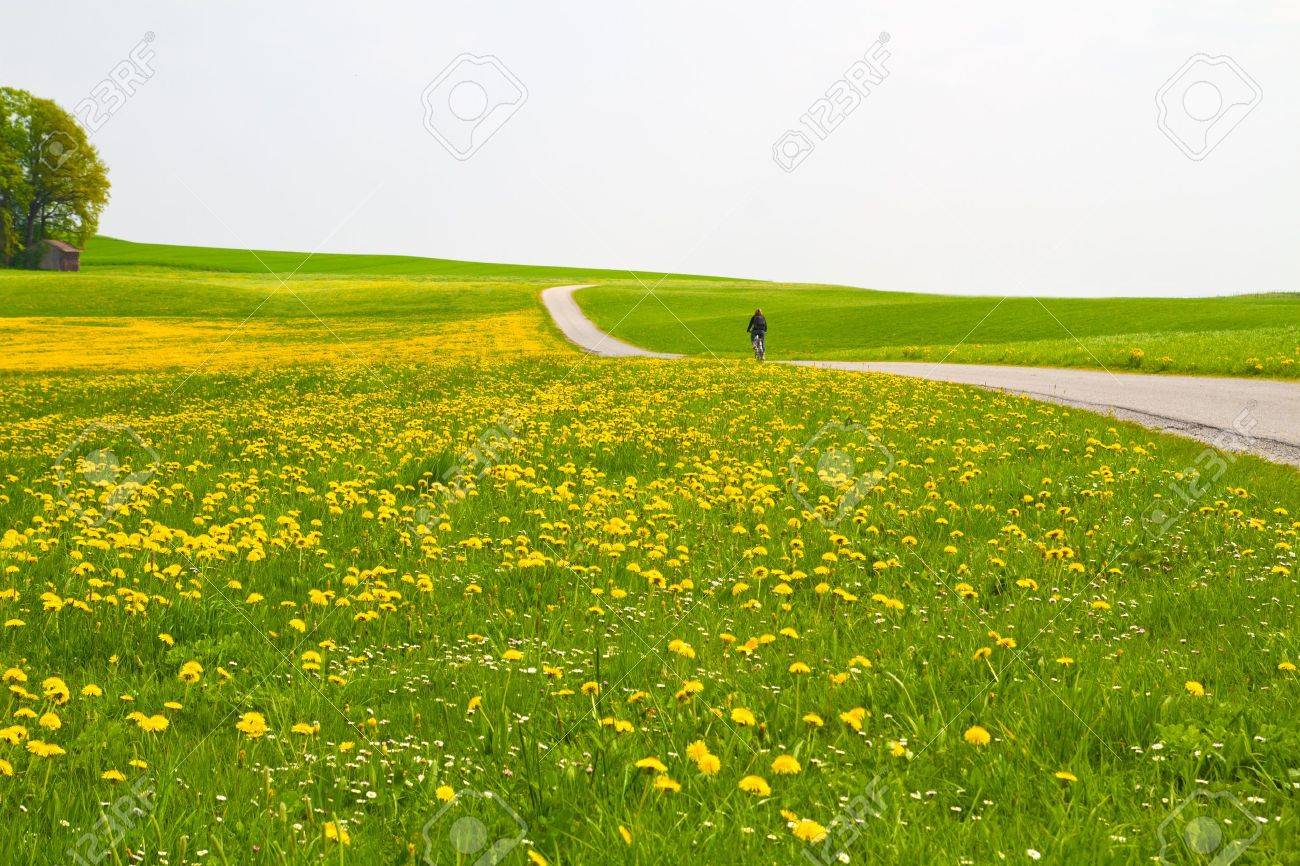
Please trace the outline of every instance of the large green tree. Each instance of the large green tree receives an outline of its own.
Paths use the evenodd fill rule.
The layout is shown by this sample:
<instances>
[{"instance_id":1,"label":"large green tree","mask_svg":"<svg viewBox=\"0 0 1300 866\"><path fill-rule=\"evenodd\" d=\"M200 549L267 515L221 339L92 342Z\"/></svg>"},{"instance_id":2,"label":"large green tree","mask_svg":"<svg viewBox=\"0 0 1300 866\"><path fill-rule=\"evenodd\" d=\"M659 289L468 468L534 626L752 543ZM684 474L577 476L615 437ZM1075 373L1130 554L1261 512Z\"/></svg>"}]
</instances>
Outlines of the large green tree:
<instances>
[{"instance_id":1,"label":"large green tree","mask_svg":"<svg viewBox=\"0 0 1300 866\"><path fill-rule=\"evenodd\" d=\"M39 255L40 241L49 238L64 240L80 246L96 232L100 215L109 198L107 171L83 129L70 114L54 103L18 89L0 87L0 261L8 265L33 262Z\"/></svg>"}]
</instances>

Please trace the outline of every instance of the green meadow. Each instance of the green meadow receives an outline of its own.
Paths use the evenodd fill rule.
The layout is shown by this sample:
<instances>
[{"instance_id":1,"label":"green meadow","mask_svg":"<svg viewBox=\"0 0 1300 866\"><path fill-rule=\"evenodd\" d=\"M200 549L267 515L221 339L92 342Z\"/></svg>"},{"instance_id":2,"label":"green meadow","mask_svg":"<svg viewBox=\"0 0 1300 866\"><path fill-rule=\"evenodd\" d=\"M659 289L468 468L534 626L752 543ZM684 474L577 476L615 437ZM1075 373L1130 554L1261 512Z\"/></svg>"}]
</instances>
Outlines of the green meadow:
<instances>
[{"instance_id":1,"label":"green meadow","mask_svg":"<svg viewBox=\"0 0 1300 866\"><path fill-rule=\"evenodd\" d=\"M722 357L741 357L750 351L744 329L752 310L760 306L769 320L768 357L773 359L941 361L1286 378L1300 377L1300 293L1287 293L1187 299L970 297L873 291L864 289L751 282L699 282L683 279L641 285L620 280L580 291L576 299L590 318L619 338L654 350Z\"/></svg>"},{"instance_id":2,"label":"green meadow","mask_svg":"<svg viewBox=\"0 0 1300 866\"><path fill-rule=\"evenodd\" d=\"M317 864L618 864L1209 863L1196 850L1211 829L1246 863L1300 863L1299 489L1296 470L1066 407L956 385L701 356L672 362L591 358L566 345L546 319L538 292L564 282L601 282L577 297L624 340L685 351L634 277L390 257L265 255L274 276L236 252L95 241L79 274L0 273L0 354L8 360L0 400L0 849L14 863ZM654 291L703 338L743 355L743 322L757 303L772 316L772 355L857 352L846 316L882 330L930 316L944 340L979 321L986 299L935 298L668 277ZM1133 303L1125 320L1185 341L1234 321L1240 334L1268 332L1266 311L1295 309L1287 298ZM1043 302L1083 329L1103 302ZM1027 300L1005 313L1049 336ZM814 335L797 352L782 343L792 320ZM1005 338L1018 333L998 309L984 321Z\"/></svg>"}]
</instances>

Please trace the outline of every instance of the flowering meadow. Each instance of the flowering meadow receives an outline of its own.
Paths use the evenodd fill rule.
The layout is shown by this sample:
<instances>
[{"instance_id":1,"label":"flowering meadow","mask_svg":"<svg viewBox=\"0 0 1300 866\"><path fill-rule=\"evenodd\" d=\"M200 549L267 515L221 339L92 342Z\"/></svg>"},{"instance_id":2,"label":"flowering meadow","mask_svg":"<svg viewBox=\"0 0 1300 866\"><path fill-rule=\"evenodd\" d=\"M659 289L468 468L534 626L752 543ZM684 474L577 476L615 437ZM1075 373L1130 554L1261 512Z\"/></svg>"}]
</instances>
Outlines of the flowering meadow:
<instances>
[{"instance_id":1,"label":"flowering meadow","mask_svg":"<svg viewBox=\"0 0 1300 866\"><path fill-rule=\"evenodd\" d=\"M465 350L415 362L407 356L204 370L5 374L0 442L0 847L5 862L210 864L355 863L1104 863L1197 862L1212 830L1246 862L1299 862L1300 698L1297 568L1300 491L1295 470L1239 456L1208 478L1202 445L1060 406L940 383L725 361L596 360L567 351L548 332L531 358Z\"/></svg>"}]
</instances>

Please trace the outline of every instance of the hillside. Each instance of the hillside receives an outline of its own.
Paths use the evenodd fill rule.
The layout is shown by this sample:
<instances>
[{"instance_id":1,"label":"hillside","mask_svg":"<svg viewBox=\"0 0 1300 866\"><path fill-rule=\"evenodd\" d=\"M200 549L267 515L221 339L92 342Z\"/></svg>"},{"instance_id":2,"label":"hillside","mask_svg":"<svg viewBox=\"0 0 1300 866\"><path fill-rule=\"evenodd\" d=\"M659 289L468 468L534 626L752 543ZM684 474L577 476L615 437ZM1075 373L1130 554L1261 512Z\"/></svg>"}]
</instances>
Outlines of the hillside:
<instances>
[{"instance_id":1,"label":"hillside","mask_svg":"<svg viewBox=\"0 0 1300 866\"><path fill-rule=\"evenodd\" d=\"M1203 298L1077 298L971 297L873 291L845 287L733 282L722 284L683 280L664 283L654 291L660 303L636 303L644 292L637 287L611 283L581 291L576 296L586 314L616 337L659 351L739 357L749 353L743 327L756 306L763 308L769 322L768 357L831 360L911 360L1079 367L1296 378L1300 357L1300 294L1284 293Z\"/></svg>"}]
</instances>

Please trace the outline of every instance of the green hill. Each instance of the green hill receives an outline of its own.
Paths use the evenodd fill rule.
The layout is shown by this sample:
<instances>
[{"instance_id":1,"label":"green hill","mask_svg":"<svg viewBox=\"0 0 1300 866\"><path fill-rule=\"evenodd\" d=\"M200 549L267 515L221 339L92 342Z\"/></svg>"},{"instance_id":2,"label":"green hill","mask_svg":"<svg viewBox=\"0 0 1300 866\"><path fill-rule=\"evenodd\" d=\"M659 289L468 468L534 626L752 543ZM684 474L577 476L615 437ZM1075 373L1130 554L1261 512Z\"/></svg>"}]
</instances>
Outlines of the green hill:
<instances>
[{"instance_id":1,"label":"green hill","mask_svg":"<svg viewBox=\"0 0 1300 866\"><path fill-rule=\"evenodd\" d=\"M1282 293L1203 298L1014 298L952 296L579 267L516 265L406 256L262 251L136 243L100 236L87 246L81 274L0 271L0 319L74 317L101 322L148 318L238 321L250 316L269 325L321 319L348 328L358 342L400 335L416 337L434 325L516 314L523 328L555 335L537 300L541 288L566 283L593 283L576 296L588 315L613 335L647 348L708 356L741 357L749 352L743 325L755 307L763 307L771 325L768 344L771 359L919 360L1295 378L1300 375L1300 294Z\"/></svg>"},{"instance_id":2,"label":"green hill","mask_svg":"<svg viewBox=\"0 0 1300 866\"><path fill-rule=\"evenodd\" d=\"M222 272L333 275L439 276L445 277L574 279L593 280L631 278L627 270L487 263L412 256L292 252L137 243L100 235L89 243L83 255L83 267L133 266L181 268ZM642 279L658 279L663 273L637 272ZM698 277L704 281L716 278Z\"/></svg>"},{"instance_id":3,"label":"green hill","mask_svg":"<svg viewBox=\"0 0 1300 866\"><path fill-rule=\"evenodd\" d=\"M684 279L667 281L654 290L659 303L637 303L645 290L619 282L580 291L576 297L589 317L621 339L661 351L738 357L749 353L744 327L755 307L762 307L769 321L768 354L772 359L911 360L1107 368L1295 378L1300 357L1300 293L1282 293L1200 298L1076 298L972 297L874 291L843 287L748 282L706 283Z\"/></svg>"}]
</instances>

